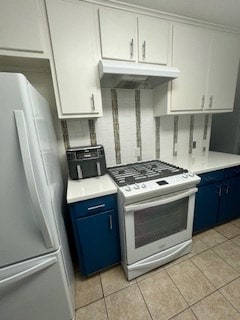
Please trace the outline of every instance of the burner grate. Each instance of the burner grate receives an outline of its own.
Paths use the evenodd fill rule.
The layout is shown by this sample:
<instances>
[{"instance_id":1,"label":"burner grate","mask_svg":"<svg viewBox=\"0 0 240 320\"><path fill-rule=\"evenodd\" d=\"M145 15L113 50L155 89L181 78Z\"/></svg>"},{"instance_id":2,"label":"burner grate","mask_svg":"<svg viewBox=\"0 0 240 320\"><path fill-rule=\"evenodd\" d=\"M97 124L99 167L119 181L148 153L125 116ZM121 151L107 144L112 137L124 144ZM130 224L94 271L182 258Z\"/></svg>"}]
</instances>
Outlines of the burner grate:
<instances>
[{"instance_id":1,"label":"burner grate","mask_svg":"<svg viewBox=\"0 0 240 320\"><path fill-rule=\"evenodd\" d=\"M167 177L183 173L188 171L183 169L167 163L157 160L152 161L140 162L119 166L113 167L108 168L107 171L113 179L117 184L119 186L124 186L130 184L138 183Z\"/></svg>"}]
</instances>

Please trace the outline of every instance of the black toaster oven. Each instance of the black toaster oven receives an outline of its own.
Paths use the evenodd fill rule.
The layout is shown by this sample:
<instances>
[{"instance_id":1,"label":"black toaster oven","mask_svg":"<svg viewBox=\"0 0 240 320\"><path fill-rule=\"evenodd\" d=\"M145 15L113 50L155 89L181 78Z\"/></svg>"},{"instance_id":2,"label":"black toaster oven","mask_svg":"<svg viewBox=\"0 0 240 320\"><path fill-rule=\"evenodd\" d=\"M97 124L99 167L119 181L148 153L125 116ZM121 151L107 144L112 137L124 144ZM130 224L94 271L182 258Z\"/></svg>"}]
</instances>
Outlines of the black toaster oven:
<instances>
[{"instance_id":1,"label":"black toaster oven","mask_svg":"<svg viewBox=\"0 0 240 320\"><path fill-rule=\"evenodd\" d=\"M96 145L94 146L84 146L68 148L66 151L68 166L69 171L69 175L71 179L75 180L93 177L104 175L106 172L106 163L104 149L102 145Z\"/></svg>"}]
</instances>

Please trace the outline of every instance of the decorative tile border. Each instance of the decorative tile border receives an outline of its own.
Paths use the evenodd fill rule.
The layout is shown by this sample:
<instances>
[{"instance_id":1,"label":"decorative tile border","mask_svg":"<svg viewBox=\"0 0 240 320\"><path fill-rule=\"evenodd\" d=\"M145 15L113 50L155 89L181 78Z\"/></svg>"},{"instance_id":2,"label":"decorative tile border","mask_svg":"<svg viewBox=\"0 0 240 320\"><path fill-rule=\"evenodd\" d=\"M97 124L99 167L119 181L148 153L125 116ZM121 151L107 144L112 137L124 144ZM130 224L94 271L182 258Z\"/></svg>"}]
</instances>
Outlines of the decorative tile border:
<instances>
[{"instance_id":1,"label":"decorative tile border","mask_svg":"<svg viewBox=\"0 0 240 320\"><path fill-rule=\"evenodd\" d=\"M156 159L160 159L160 117L155 117L155 151Z\"/></svg>"},{"instance_id":2,"label":"decorative tile border","mask_svg":"<svg viewBox=\"0 0 240 320\"><path fill-rule=\"evenodd\" d=\"M97 140L95 126L95 121L93 119L89 119L88 122L90 137L90 142L92 146L97 144Z\"/></svg>"},{"instance_id":3,"label":"decorative tile border","mask_svg":"<svg viewBox=\"0 0 240 320\"><path fill-rule=\"evenodd\" d=\"M119 127L118 108L117 92L116 89L111 89L112 110L113 121L113 125L114 137L115 148L116 164L121 164L121 153L120 142Z\"/></svg>"},{"instance_id":4,"label":"decorative tile border","mask_svg":"<svg viewBox=\"0 0 240 320\"><path fill-rule=\"evenodd\" d=\"M61 125L63 138L65 149L69 148L70 147L69 138L67 123L67 121L65 120L61 120Z\"/></svg>"},{"instance_id":5,"label":"decorative tile border","mask_svg":"<svg viewBox=\"0 0 240 320\"><path fill-rule=\"evenodd\" d=\"M140 153L138 157L137 155L137 160L140 161L142 160L142 148L141 131L141 118L140 101L140 90L135 90L135 105L136 123L136 135L137 149L138 147L140 149Z\"/></svg>"},{"instance_id":6,"label":"decorative tile border","mask_svg":"<svg viewBox=\"0 0 240 320\"><path fill-rule=\"evenodd\" d=\"M178 128L179 116L174 116L174 126L173 130L174 128L173 143L173 156L177 156L177 151L178 135Z\"/></svg>"},{"instance_id":7,"label":"decorative tile border","mask_svg":"<svg viewBox=\"0 0 240 320\"><path fill-rule=\"evenodd\" d=\"M189 154L192 154L193 146L193 139L194 123L194 115L191 115L190 120L190 124L189 139Z\"/></svg>"}]
</instances>

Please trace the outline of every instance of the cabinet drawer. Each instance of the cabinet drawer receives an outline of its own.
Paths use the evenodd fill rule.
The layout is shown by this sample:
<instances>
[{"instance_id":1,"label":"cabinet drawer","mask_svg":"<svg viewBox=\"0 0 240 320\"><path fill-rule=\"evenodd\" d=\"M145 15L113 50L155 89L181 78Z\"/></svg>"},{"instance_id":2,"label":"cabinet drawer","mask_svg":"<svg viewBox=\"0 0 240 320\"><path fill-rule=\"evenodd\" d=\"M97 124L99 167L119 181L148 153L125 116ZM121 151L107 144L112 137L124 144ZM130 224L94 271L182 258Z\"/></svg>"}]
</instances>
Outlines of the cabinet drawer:
<instances>
[{"instance_id":1,"label":"cabinet drawer","mask_svg":"<svg viewBox=\"0 0 240 320\"><path fill-rule=\"evenodd\" d=\"M228 168L211 172L205 173L198 175L201 177L201 181L199 185L199 186L208 184L216 182L229 178L240 175L240 168L238 167L234 167L232 168Z\"/></svg>"},{"instance_id":2,"label":"cabinet drawer","mask_svg":"<svg viewBox=\"0 0 240 320\"><path fill-rule=\"evenodd\" d=\"M71 204L70 205L71 214L75 217L73 218L79 218L95 214L101 212L113 209L117 209L117 204L116 195L109 195L105 196L92 199L81 201Z\"/></svg>"}]
</instances>

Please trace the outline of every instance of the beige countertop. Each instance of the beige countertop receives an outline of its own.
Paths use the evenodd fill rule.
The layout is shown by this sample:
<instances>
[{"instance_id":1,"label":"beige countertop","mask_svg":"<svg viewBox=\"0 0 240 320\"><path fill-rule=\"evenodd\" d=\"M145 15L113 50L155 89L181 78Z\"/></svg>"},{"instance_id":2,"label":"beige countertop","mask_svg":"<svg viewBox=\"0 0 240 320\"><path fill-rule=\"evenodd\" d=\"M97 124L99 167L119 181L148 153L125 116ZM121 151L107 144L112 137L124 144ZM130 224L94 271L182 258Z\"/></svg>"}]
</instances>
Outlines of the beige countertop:
<instances>
[{"instance_id":1,"label":"beige countertop","mask_svg":"<svg viewBox=\"0 0 240 320\"><path fill-rule=\"evenodd\" d=\"M80 180L73 180L69 179L68 181L67 194L67 203L71 203L75 202L94 198L106 195L117 193L117 188L108 174L105 174L105 175L98 177L89 178Z\"/></svg>"},{"instance_id":2,"label":"beige countertop","mask_svg":"<svg viewBox=\"0 0 240 320\"><path fill-rule=\"evenodd\" d=\"M210 151L203 155L195 155L171 157L166 157L160 158L161 161L165 161L181 167L187 169L193 173L198 174L213 171L235 166L240 165L240 155L230 154L226 153Z\"/></svg>"}]
</instances>

